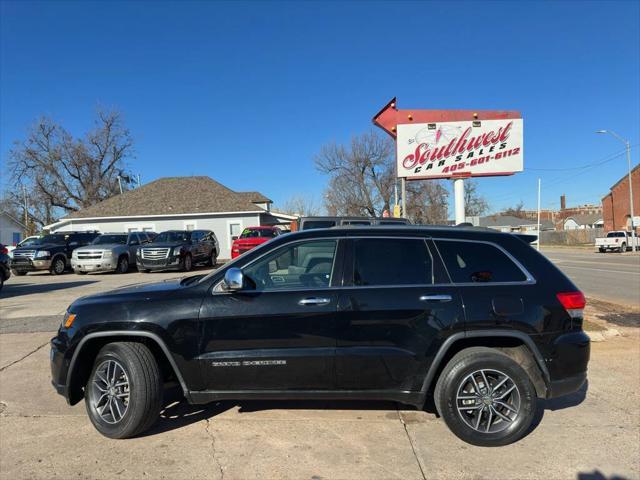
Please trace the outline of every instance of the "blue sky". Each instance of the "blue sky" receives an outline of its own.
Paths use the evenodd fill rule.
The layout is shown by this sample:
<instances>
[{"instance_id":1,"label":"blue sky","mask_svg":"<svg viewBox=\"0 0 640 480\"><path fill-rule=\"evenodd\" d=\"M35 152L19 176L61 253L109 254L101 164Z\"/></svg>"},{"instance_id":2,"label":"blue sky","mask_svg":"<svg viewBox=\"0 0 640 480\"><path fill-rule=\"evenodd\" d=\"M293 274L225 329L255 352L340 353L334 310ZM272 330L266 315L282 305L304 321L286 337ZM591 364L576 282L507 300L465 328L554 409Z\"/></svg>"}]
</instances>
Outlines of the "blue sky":
<instances>
[{"instance_id":1,"label":"blue sky","mask_svg":"<svg viewBox=\"0 0 640 480\"><path fill-rule=\"evenodd\" d=\"M525 172L512 177L481 179L479 185L494 211L521 201L534 209L538 176L542 178L544 208L558 208L560 194L567 193L568 205L597 202L627 170L624 155L593 168L566 170L607 159L624 148L612 138L592 133L599 128L612 129L636 145L631 159L637 164L640 139L640 2L339 2L59 2L3 1L0 5L0 156L4 165L13 140L23 138L29 125L41 114L51 115L77 136L89 128L97 105L121 109L136 141L136 157L129 162L131 170L141 174L144 183L162 176L205 174L236 190L259 190L279 203L295 192L312 195L320 201L327 178L314 170L313 157L326 142L342 142L372 127L370 118L394 95L400 108L459 109L510 109L522 111L525 128Z\"/></svg>"}]
</instances>

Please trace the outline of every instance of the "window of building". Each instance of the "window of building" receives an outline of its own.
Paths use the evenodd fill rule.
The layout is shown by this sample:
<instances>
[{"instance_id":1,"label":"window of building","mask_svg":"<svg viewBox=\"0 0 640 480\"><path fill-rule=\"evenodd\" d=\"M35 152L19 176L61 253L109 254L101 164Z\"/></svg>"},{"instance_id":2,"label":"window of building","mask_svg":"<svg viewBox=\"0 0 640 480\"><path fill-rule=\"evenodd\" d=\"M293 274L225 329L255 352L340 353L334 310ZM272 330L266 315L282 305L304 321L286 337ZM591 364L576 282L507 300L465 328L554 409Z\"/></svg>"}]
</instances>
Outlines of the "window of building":
<instances>
[{"instance_id":1,"label":"window of building","mask_svg":"<svg viewBox=\"0 0 640 480\"><path fill-rule=\"evenodd\" d=\"M435 241L436 245L442 257L446 267L453 282L460 283L515 282L525 281L527 278L523 271L502 251L491 244L461 241Z\"/></svg>"},{"instance_id":2,"label":"window of building","mask_svg":"<svg viewBox=\"0 0 640 480\"><path fill-rule=\"evenodd\" d=\"M433 283L432 261L425 242L421 239L408 239L368 238L354 240L354 253L353 284L357 286L404 285L421 285Z\"/></svg>"}]
</instances>

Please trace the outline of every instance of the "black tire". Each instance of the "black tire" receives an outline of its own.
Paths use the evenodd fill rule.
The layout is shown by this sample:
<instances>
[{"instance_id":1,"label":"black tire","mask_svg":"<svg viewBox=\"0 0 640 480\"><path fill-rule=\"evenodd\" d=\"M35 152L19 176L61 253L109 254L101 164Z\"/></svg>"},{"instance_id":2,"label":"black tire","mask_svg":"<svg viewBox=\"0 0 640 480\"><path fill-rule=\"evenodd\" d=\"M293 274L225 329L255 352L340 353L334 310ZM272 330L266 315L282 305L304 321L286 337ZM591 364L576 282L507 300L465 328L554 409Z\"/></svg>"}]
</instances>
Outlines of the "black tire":
<instances>
[{"instance_id":1,"label":"black tire","mask_svg":"<svg viewBox=\"0 0 640 480\"><path fill-rule=\"evenodd\" d=\"M66 268L66 263L63 257L61 256L56 256L52 261L50 272L55 275L60 275L64 273Z\"/></svg>"},{"instance_id":2,"label":"black tire","mask_svg":"<svg viewBox=\"0 0 640 480\"><path fill-rule=\"evenodd\" d=\"M621 253L626 252L626 245L627 244L623 243L620 245L619 252Z\"/></svg>"},{"instance_id":3,"label":"black tire","mask_svg":"<svg viewBox=\"0 0 640 480\"><path fill-rule=\"evenodd\" d=\"M151 352L144 344L132 342L118 342L105 345L98 354L95 360L92 371L85 389L85 404L88 415L95 428L106 437L119 439L132 437L147 430L157 421L161 408L163 392L162 377L156 360ZM118 372L123 371L126 376L115 377L116 386L120 384L126 379L128 387L128 402L125 403L125 397L118 403L125 409L118 420L118 407L114 408L116 400L112 400L112 410L114 414L107 412L102 415L99 411L100 407L105 405L104 396L109 394L109 389L100 377L104 377L103 369L105 364L120 366ZM105 386L107 393L100 393L99 385ZM113 390L118 395L122 395L117 388L124 388L120 386Z\"/></svg>"},{"instance_id":4,"label":"black tire","mask_svg":"<svg viewBox=\"0 0 640 480\"><path fill-rule=\"evenodd\" d=\"M12 273L16 276L24 276L29 272L23 271L17 271L13 270Z\"/></svg>"},{"instance_id":5,"label":"black tire","mask_svg":"<svg viewBox=\"0 0 640 480\"><path fill-rule=\"evenodd\" d=\"M129 261L126 255L122 255L118 260L118 263L116 269L116 273L121 274L127 273L129 269Z\"/></svg>"},{"instance_id":6,"label":"black tire","mask_svg":"<svg viewBox=\"0 0 640 480\"><path fill-rule=\"evenodd\" d=\"M0 291L2 290L4 283L4 278L0 273Z\"/></svg>"},{"instance_id":7,"label":"black tire","mask_svg":"<svg viewBox=\"0 0 640 480\"><path fill-rule=\"evenodd\" d=\"M190 254L186 254L182 262L181 269L182 271L187 272L191 271L192 267L193 267L192 258Z\"/></svg>"},{"instance_id":8,"label":"black tire","mask_svg":"<svg viewBox=\"0 0 640 480\"><path fill-rule=\"evenodd\" d=\"M599 248L600 253L605 253L606 251L606 249L604 248Z\"/></svg>"},{"instance_id":9,"label":"black tire","mask_svg":"<svg viewBox=\"0 0 640 480\"><path fill-rule=\"evenodd\" d=\"M210 267L215 267L215 266L217 263L217 254L215 250L212 250L212 252L207 262L207 265Z\"/></svg>"},{"instance_id":10,"label":"black tire","mask_svg":"<svg viewBox=\"0 0 640 480\"><path fill-rule=\"evenodd\" d=\"M438 411L451 431L462 440L473 445L492 447L510 444L522 438L528 431L533 423L536 412L537 401L535 388L525 370L514 360L498 350L484 347L473 347L461 351L452 358L441 373L434 392L434 401ZM463 389L464 385L471 385L471 375L482 370L490 387L498 385L501 374L508 377L508 381L494 391L495 397L489 392L485 392L482 399L466 400L458 399L458 392L472 396ZM498 400L494 404L490 397L497 398L511 387L515 386L505 399ZM516 406L518 410L515 414L502 405L506 404L512 407ZM501 419L495 411L512 419L508 422ZM483 387L482 379L475 383L482 391ZM477 430L472 427L478 421ZM460 406L464 411L457 410Z\"/></svg>"}]
</instances>

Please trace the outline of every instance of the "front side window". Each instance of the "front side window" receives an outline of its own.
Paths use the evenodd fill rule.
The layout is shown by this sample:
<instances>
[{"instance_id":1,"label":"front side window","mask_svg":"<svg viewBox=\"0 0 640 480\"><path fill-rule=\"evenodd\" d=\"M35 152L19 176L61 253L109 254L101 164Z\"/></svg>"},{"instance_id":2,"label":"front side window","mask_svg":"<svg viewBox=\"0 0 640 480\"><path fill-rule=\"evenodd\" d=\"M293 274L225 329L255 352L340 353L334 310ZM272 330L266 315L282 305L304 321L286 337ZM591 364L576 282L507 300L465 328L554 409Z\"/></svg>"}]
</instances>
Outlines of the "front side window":
<instances>
[{"instance_id":1,"label":"front side window","mask_svg":"<svg viewBox=\"0 0 640 480\"><path fill-rule=\"evenodd\" d=\"M353 285L358 286L406 285L421 285L433 283L432 260L424 240L416 239L362 238L354 240Z\"/></svg>"},{"instance_id":2,"label":"front side window","mask_svg":"<svg viewBox=\"0 0 640 480\"><path fill-rule=\"evenodd\" d=\"M333 266L337 243L337 240L315 240L287 245L272 252L261 258L254 263L243 269L243 273L255 283L257 290L277 290L297 288L322 288L330 285Z\"/></svg>"},{"instance_id":3,"label":"front side window","mask_svg":"<svg viewBox=\"0 0 640 480\"><path fill-rule=\"evenodd\" d=\"M526 274L503 252L492 244L460 241L435 241L437 248L440 253L453 283L484 283L507 282L521 282L527 280Z\"/></svg>"}]
</instances>

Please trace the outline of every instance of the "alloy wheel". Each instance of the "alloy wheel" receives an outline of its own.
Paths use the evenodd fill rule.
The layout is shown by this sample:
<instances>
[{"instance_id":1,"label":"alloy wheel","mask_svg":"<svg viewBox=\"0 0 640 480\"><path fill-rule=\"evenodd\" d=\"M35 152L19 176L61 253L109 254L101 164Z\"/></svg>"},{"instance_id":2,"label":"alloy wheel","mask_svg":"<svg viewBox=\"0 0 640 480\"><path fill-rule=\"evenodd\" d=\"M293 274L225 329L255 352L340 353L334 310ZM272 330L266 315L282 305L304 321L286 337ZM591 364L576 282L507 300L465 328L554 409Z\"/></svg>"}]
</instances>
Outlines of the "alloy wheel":
<instances>
[{"instance_id":1,"label":"alloy wheel","mask_svg":"<svg viewBox=\"0 0 640 480\"><path fill-rule=\"evenodd\" d=\"M504 430L514 424L520 412L521 402L520 393L514 381L505 373L492 369L482 369L469 374L461 381L456 394L456 405L458 413L466 425L479 432L486 433L496 433Z\"/></svg>"},{"instance_id":2,"label":"alloy wheel","mask_svg":"<svg viewBox=\"0 0 640 480\"><path fill-rule=\"evenodd\" d=\"M129 379L124 369L120 363L115 360L106 360L99 365L96 369L92 384L93 392L93 407L103 421L110 424L115 424L121 421L127 411L129 405L130 391Z\"/></svg>"},{"instance_id":3,"label":"alloy wheel","mask_svg":"<svg viewBox=\"0 0 640 480\"><path fill-rule=\"evenodd\" d=\"M64 272L65 266L64 261L59 258L55 260L54 266L54 270L56 274L60 274Z\"/></svg>"}]
</instances>

